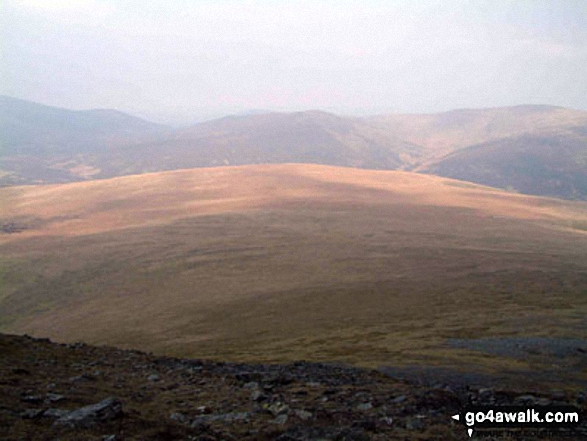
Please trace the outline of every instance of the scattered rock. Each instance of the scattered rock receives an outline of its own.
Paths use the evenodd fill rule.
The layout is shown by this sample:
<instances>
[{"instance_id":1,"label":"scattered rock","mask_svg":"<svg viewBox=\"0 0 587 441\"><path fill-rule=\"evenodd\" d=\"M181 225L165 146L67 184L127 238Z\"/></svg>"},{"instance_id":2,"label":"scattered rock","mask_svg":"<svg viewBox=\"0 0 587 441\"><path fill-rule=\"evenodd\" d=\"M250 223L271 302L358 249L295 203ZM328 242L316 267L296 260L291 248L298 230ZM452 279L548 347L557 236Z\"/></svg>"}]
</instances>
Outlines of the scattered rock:
<instances>
[{"instance_id":1,"label":"scattered rock","mask_svg":"<svg viewBox=\"0 0 587 441\"><path fill-rule=\"evenodd\" d=\"M71 412L65 409L60 409L50 408L43 412L42 416L45 417L49 418L58 419L62 418L66 416Z\"/></svg>"},{"instance_id":2,"label":"scattered rock","mask_svg":"<svg viewBox=\"0 0 587 441\"><path fill-rule=\"evenodd\" d=\"M250 398L253 401L261 401L265 399L267 397L258 390L255 390L251 393Z\"/></svg>"},{"instance_id":3,"label":"scattered rock","mask_svg":"<svg viewBox=\"0 0 587 441\"><path fill-rule=\"evenodd\" d=\"M250 412L230 412L232 413L218 414L212 414L199 417L193 420L191 426L196 427L209 423L218 421L225 423L243 421L247 421L250 417Z\"/></svg>"},{"instance_id":4,"label":"scattered rock","mask_svg":"<svg viewBox=\"0 0 587 441\"><path fill-rule=\"evenodd\" d=\"M23 419L33 419L37 418L43 414L43 409L27 409L20 413L20 417Z\"/></svg>"},{"instance_id":5,"label":"scattered rock","mask_svg":"<svg viewBox=\"0 0 587 441\"><path fill-rule=\"evenodd\" d=\"M62 425L72 427L78 427L85 428L90 427L96 424L116 419L122 417L122 404L117 398L109 397L98 403L83 407L73 411L55 422L56 425Z\"/></svg>"},{"instance_id":6,"label":"scattered rock","mask_svg":"<svg viewBox=\"0 0 587 441\"><path fill-rule=\"evenodd\" d=\"M311 419L313 415L312 414L311 412L304 410L295 410L294 412L297 417L304 421Z\"/></svg>"},{"instance_id":7,"label":"scattered rock","mask_svg":"<svg viewBox=\"0 0 587 441\"><path fill-rule=\"evenodd\" d=\"M272 423L280 425L287 423L288 419L288 415L284 414L277 416L272 422Z\"/></svg>"},{"instance_id":8,"label":"scattered rock","mask_svg":"<svg viewBox=\"0 0 587 441\"><path fill-rule=\"evenodd\" d=\"M249 382L243 385L245 386L242 386L246 389L257 389L259 388L259 384L256 382Z\"/></svg>"},{"instance_id":9,"label":"scattered rock","mask_svg":"<svg viewBox=\"0 0 587 441\"><path fill-rule=\"evenodd\" d=\"M88 374L82 374L82 375L71 377L67 380L71 383L82 382L90 381L94 381L97 379L93 376Z\"/></svg>"},{"instance_id":10,"label":"scattered rock","mask_svg":"<svg viewBox=\"0 0 587 441\"><path fill-rule=\"evenodd\" d=\"M373 407L372 403L368 402L369 403L362 403L358 405L357 406L357 410L362 411L366 411L372 409Z\"/></svg>"},{"instance_id":11,"label":"scattered rock","mask_svg":"<svg viewBox=\"0 0 587 441\"><path fill-rule=\"evenodd\" d=\"M381 421L388 426L392 426L393 424L393 418L388 416L386 416L381 418Z\"/></svg>"},{"instance_id":12,"label":"scattered rock","mask_svg":"<svg viewBox=\"0 0 587 441\"><path fill-rule=\"evenodd\" d=\"M286 404L279 402L278 402L268 406L267 410L272 414L275 416L283 414L288 412L290 407Z\"/></svg>"},{"instance_id":13,"label":"scattered rock","mask_svg":"<svg viewBox=\"0 0 587 441\"><path fill-rule=\"evenodd\" d=\"M152 382L156 382L160 381L160 376L157 374L153 374L147 377L148 382L149 381Z\"/></svg>"},{"instance_id":14,"label":"scattered rock","mask_svg":"<svg viewBox=\"0 0 587 441\"><path fill-rule=\"evenodd\" d=\"M61 401L65 399L65 397L66 396L57 394L51 393L47 393L46 395L45 402L48 403L55 403Z\"/></svg>"},{"instance_id":15,"label":"scattered rock","mask_svg":"<svg viewBox=\"0 0 587 441\"><path fill-rule=\"evenodd\" d=\"M184 424L188 423L188 417L184 414L179 412L175 412L170 415L170 419L173 421L175 421Z\"/></svg>"},{"instance_id":16,"label":"scattered rock","mask_svg":"<svg viewBox=\"0 0 587 441\"><path fill-rule=\"evenodd\" d=\"M481 403L484 404L491 404L495 401L494 396L494 390L490 388L482 388L478 390L477 400Z\"/></svg>"},{"instance_id":17,"label":"scattered rock","mask_svg":"<svg viewBox=\"0 0 587 441\"><path fill-rule=\"evenodd\" d=\"M446 383L439 383L437 388L396 381L377 372L329 364L300 362L281 365L206 362L154 356L137 352L82 346L73 351L64 345L38 342L10 336L18 350L7 350L0 358L0 439L90 439L110 441L126 439L182 439L198 441L278 440L283 441L357 441L399 439L465 439L467 434L446 417L467 403L504 405L532 403L538 406L550 403L578 404L582 411L586 410L585 393L558 391L524 389L515 391L498 385L478 382L464 388L447 389ZM118 397L124 401L126 417L107 424L123 415L121 401L114 397L73 411L52 404L66 400L68 404L92 402L90 397L109 393L119 387ZM583 439L587 432L587 424L563 433L573 439ZM100 381L82 372L94 372L90 365L100 366ZM28 374L15 374L13 366L26 365ZM0 334L0 348L4 349L6 338ZM89 433L76 431L93 426ZM27 354L21 346L32 348ZM7 426L10 433L2 432Z\"/></svg>"}]
</instances>

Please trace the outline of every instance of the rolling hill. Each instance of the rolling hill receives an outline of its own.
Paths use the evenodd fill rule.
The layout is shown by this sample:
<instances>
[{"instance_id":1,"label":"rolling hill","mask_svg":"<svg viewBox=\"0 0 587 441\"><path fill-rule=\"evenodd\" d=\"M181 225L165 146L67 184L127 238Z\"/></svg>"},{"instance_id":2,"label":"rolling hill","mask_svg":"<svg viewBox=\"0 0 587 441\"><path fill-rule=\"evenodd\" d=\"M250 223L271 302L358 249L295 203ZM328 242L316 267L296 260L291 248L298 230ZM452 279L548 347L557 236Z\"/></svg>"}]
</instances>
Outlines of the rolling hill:
<instances>
[{"instance_id":1,"label":"rolling hill","mask_svg":"<svg viewBox=\"0 0 587 441\"><path fill-rule=\"evenodd\" d=\"M435 114L413 115L387 115L362 118L339 116L319 111L257 114L227 117L182 129L171 130L115 111L69 111L3 97L0 101L0 140L3 149L0 155L0 185L67 182L198 167L257 164L305 163L387 170L402 170L441 175L509 189L523 193L587 200L585 156L587 152L587 112L548 106L522 106L486 109L465 109Z\"/></svg>"},{"instance_id":2,"label":"rolling hill","mask_svg":"<svg viewBox=\"0 0 587 441\"><path fill-rule=\"evenodd\" d=\"M76 111L48 106L0 95L0 183L7 184L54 182L69 182L93 177L98 171L85 164L92 155L109 151L123 145L134 145L146 139L157 139L166 130L165 126L152 123L115 110L103 109Z\"/></svg>"},{"instance_id":3,"label":"rolling hill","mask_svg":"<svg viewBox=\"0 0 587 441\"><path fill-rule=\"evenodd\" d=\"M190 128L176 131L172 136L161 142L156 142L119 150L112 155L102 155L96 162L104 171L103 176L108 177L141 173L148 171L171 170L183 168L274 163L308 163L379 169L397 169L403 164L402 155L418 155L421 147L391 138L389 134L356 118L345 118L319 111L308 111L284 114L275 113L224 118L196 125Z\"/></svg>"},{"instance_id":4,"label":"rolling hill","mask_svg":"<svg viewBox=\"0 0 587 441\"><path fill-rule=\"evenodd\" d=\"M530 134L555 134L561 132L568 133L587 126L587 112L542 105L524 105L500 108L474 109L461 109L435 114L395 115L386 115L373 117L366 119L372 124L394 133L400 138L426 148L427 156L415 169L422 168L427 164L449 153L485 142Z\"/></svg>"},{"instance_id":5,"label":"rolling hill","mask_svg":"<svg viewBox=\"0 0 587 441\"><path fill-rule=\"evenodd\" d=\"M525 135L495 140L469 147L448 155L437 162L425 168L427 173L475 182L494 187L507 188L523 193L575 199L584 199L587 194L587 160L586 137L561 132L541 135Z\"/></svg>"},{"instance_id":6,"label":"rolling hill","mask_svg":"<svg viewBox=\"0 0 587 441\"><path fill-rule=\"evenodd\" d=\"M340 361L363 366L399 365L430 365L496 372L541 372L540 381L550 382L553 362L561 382L577 361L541 355L518 359L481 353L476 350L449 346L453 339L536 337L585 339L587 268L587 204L518 195L460 181L408 172L365 170L314 165L292 164L207 168L131 176L69 184L0 188L0 279L0 331L143 349L160 353L254 362L299 360ZM587 381L574 367L572 381Z\"/></svg>"}]
</instances>

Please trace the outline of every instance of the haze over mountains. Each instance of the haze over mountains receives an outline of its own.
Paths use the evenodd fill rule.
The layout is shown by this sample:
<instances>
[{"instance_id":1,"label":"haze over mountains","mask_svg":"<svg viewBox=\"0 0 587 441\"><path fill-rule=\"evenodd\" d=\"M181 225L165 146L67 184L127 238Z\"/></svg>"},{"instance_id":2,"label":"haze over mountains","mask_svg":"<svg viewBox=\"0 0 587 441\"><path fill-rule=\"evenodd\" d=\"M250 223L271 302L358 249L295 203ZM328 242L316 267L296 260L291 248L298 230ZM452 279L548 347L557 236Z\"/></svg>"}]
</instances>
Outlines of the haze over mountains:
<instances>
[{"instance_id":1,"label":"haze over mountains","mask_svg":"<svg viewBox=\"0 0 587 441\"><path fill-rule=\"evenodd\" d=\"M525 193L583 200L587 199L587 112L548 106L524 106L470 110L458 110L436 114L410 115L387 115L368 117L345 117L319 111L231 116L181 129L173 129L111 110L74 111L55 108L7 97L0 97L0 184L4 186L24 184L68 182L158 171L198 167L271 163L309 163L374 169L415 171L460 179Z\"/></svg>"},{"instance_id":2,"label":"haze over mountains","mask_svg":"<svg viewBox=\"0 0 587 441\"><path fill-rule=\"evenodd\" d=\"M552 384L551 366L556 365L558 382L567 386L587 385L575 341L584 341L587 274L587 203L517 194L474 183L495 185L513 190L585 200L587 113L555 107L535 106L455 111L438 114L345 117L319 111L231 116L177 130L112 111L70 111L4 98L1 122L3 184L0 193L0 332L25 333L69 342L79 340L155 351L165 354L257 362L279 362L295 360L336 361L365 366L434 366ZM548 356L503 357L481 352L474 345L483 338L494 338L507 347L512 337L529 339L531 344L552 345ZM570 347L569 356L559 360L560 346Z\"/></svg>"}]
</instances>

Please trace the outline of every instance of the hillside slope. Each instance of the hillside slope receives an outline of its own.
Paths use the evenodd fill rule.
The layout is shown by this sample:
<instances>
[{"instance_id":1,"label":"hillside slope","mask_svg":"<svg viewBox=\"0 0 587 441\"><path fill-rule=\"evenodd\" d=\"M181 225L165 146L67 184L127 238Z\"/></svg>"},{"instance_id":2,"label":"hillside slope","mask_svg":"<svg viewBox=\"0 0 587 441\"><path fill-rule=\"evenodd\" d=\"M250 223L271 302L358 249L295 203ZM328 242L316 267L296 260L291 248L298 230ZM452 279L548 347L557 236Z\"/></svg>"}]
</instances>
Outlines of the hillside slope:
<instances>
[{"instance_id":1,"label":"hillside slope","mask_svg":"<svg viewBox=\"0 0 587 441\"><path fill-rule=\"evenodd\" d=\"M568 366L571 372L565 381L581 382L586 373L574 370L574 351L570 359L528 356L521 361L447 346L449 339L518 336L585 339L587 305L583 290L587 283L587 204L523 196L438 177L405 172L375 171L312 165L266 165L185 170L80 183L0 189L0 256L0 328L5 331L46 336L62 341L81 340L152 350L162 353L246 361L335 360L367 366L394 364L458 365L460 369L537 372L545 382L551 381L549 362L559 365L559 380Z\"/></svg>"},{"instance_id":2,"label":"hillside slope","mask_svg":"<svg viewBox=\"0 0 587 441\"><path fill-rule=\"evenodd\" d=\"M436 114L386 115L367 118L370 123L394 133L398 138L426 147L426 154L414 170L416 170L452 152L490 141L530 134L545 136L552 133L569 132L581 127L587 127L587 112L551 106L526 105L500 108L474 109L460 109Z\"/></svg>"},{"instance_id":3,"label":"hillside slope","mask_svg":"<svg viewBox=\"0 0 587 441\"><path fill-rule=\"evenodd\" d=\"M65 182L79 180L93 176L99 171L85 164L92 155L109 151L123 145L136 144L147 139L157 139L167 128L115 110L103 109L76 111L53 107L0 95L0 184L11 184L45 182Z\"/></svg>"},{"instance_id":4,"label":"hillside slope","mask_svg":"<svg viewBox=\"0 0 587 441\"><path fill-rule=\"evenodd\" d=\"M437 162L425 168L427 173L475 182L494 187L514 189L522 193L574 199L585 199L587 192L587 136L562 133L551 133L542 135L525 135L496 140L470 147L448 155Z\"/></svg>"}]
</instances>

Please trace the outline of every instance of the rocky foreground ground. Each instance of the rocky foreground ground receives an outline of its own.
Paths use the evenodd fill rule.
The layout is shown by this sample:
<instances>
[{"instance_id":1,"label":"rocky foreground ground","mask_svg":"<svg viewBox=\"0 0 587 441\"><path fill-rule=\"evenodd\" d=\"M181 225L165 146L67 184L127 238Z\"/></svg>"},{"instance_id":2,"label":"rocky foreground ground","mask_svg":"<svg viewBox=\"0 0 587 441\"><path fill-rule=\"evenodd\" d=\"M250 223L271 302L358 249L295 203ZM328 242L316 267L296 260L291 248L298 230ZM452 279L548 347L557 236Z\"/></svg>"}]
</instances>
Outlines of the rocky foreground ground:
<instances>
[{"instance_id":1,"label":"rocky foreground ground","mask_svg":"<svg viewBox=\"0 0 587 441\"><path fill-rule=\"evenodd\" d=\"M276 440L285 441L318 440L359 441L376 440L469 440L464 426L449 418L468 403L487 404L570 404L579 406L584 415L587 408L584 395L579 392L562 391L538 394L520 390L437 387L425 387L397 380L378 372L333 365L302 362L284 365L258 365L222 363L154 356L140 352L81 344L63 345L28 337L0 335L0 440L103 440ZM480 439L587 439L587 427L583 425L568 432L510 432L498 437L477 431L474 436Z\"/></svg>"}]
</instances>

